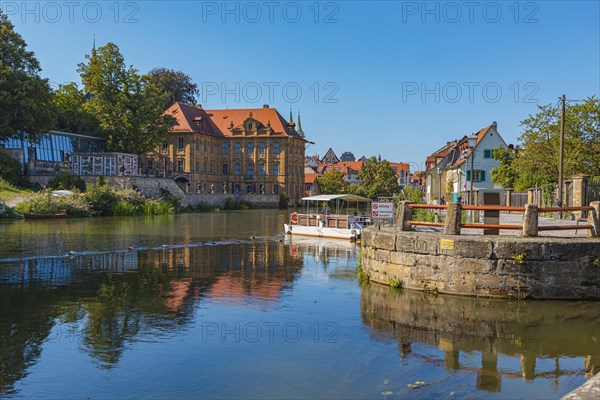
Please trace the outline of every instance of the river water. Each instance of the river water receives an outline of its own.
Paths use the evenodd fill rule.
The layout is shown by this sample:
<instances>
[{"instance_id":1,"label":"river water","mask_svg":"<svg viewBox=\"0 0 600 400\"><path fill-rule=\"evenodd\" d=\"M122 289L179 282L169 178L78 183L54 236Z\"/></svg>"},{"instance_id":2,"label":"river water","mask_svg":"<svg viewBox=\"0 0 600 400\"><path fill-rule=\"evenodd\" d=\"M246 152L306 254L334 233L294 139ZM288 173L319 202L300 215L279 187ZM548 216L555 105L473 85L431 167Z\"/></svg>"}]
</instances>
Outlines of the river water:
<instances>
[{"instance_id":1,"label":"river water","mask_svg":"<svg viewBox=\"0 0 600 400\"><path fill-rule=\"evenodd\" d=\"M558 398L581 384L600 368L600 311L597 303L561 301L510 301L454 297L393 289L375 284L359 285L355 274L360 246L331 240L288 240L280 233L287 216L279 211L246 211L150 217L8 222L0 224L0 398L169 398L328 398L332 399L459 398Z\"/></svg>"}]
</instances>

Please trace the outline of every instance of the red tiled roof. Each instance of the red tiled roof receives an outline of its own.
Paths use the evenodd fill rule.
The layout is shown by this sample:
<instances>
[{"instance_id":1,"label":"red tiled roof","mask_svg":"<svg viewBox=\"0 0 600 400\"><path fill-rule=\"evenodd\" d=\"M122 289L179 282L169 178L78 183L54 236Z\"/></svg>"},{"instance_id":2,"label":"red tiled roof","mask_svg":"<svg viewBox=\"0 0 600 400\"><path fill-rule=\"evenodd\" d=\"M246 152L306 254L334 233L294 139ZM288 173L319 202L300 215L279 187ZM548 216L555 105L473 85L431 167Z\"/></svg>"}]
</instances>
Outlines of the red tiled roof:
<instances>
[{"instance_id":1,"label":"red tiled roof","mask_svg":"<svg viewBox=\"0 0 600 400\"><path fill-rule=\"evenodd\" d=\"M289 126L287 121L273 108L256 108L254 109L241 109L219 110L206 110L207 115L211 118L212 121L225 136L233 136L230 129L232 122L235 130L235 128L241 128L245 120L249 117L251 112L253 118L262 124L262 128L265 130L269 122L272 130L271 136L289 136L301 138L294 129Z\"/></svg>"},{"instance_id":2,"label":"red tiled roof","mask_svg":"<svg viewBox=\"0 0 600 400\"><path fill-rule=\"evenodd\" d=\"M304 175L305 177L305 183L311 183L311 184L315 182L318 176L318 174L314 173L309 173Z\"/></svg>"},{"instance_id":3,"label":"red tiled roof","mask_svg":"<svg viewBox=\"0 0 600 400\"><path fill-rule=\"evenodd\" d=\"M204 133L212 136L227 137L232 136L231 125L233 121L234 130L242 128L244 121L251 116L261 124L259 130L266 130L269 123L272 131L270 136L290 136L298 138L302 138L274 108L235 109L227 110L205 110L200 107L192 106L177 102L168 108L165 113L173 116L176 120L172 130L175 132L193 132ZM193 122L200 119L203 123L203 131Z\"/></svg>"}]
</instances>

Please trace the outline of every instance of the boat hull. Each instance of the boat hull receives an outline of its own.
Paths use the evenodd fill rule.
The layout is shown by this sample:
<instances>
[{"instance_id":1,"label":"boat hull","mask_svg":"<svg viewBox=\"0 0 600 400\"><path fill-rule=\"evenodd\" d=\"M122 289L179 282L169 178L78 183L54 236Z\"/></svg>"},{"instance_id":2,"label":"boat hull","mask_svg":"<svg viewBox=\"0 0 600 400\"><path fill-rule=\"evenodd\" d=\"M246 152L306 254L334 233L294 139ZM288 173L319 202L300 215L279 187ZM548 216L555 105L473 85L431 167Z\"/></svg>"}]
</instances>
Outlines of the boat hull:
<instances>
[{"instance_id":1,"label":"boat hull","mask_svg":"<svg viewBox=\"0 0 600 400\"><path fill-rule=\"evenodd\" d=\"M57 214L25 214L23 215L25 219L29 220L50 219L54 219L67 218L67 213L59 213Z\"/></svg>"},{"instance_id":2,"label":"boat hull","mask_svg":"<svg viewBox=\"0 0 600 400\"><path fill-rule=\"evenodd\" d=\"M284 230L286 234L305 236L333 238L351 240L356 240L360 238L361 233L361 229L347 229L337 228L319 227L298 225L284 224Z\"/></svg>"}]
</instances>

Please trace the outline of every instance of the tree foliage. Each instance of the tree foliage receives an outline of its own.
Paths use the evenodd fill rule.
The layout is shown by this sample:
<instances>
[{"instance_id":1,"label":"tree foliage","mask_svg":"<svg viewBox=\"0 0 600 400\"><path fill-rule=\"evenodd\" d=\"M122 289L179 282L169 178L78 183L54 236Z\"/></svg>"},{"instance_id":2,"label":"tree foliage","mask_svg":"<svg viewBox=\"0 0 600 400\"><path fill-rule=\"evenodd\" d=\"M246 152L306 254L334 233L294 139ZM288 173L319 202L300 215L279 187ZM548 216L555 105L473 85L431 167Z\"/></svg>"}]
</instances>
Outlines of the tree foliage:
<instances>
[{"instance_id":1,"label":"tree foliage","mask_svg":"<svg viewBox=\"0 0 600 400\"><path fill-rule=\"evenodd\" d=\"M54 91L52 100L56 114L56 120L55 129L73 133L97 135L101 133L98 120L90 112L85 109L86 95L75 82L63 85L60 85L58 89Z\"/></svg>"},{"instance_id":2,"label":"tree foliage","mask_svg":"<svg viewBox=\"0 0 600 400\"><path fill-rule=\"evenodd\" d=\"M393 196L394 194L398 193L400 189L396 175L387 160L379 160L373 156L365 162L358 175L362 182L368 197L372 199L379 197Z\"/></svg>"},{"instance_id":3,"label":"tree foliage","mask_svg":"<svg viewBox=\"0 0 600 400\"><path fill-rule=\"evenodd\" d=\"M14 31L14 26L0 9L0 111L2 115L0 119L0 140L27 134L30 139L34 140L52 125L53 116L50 108L51 100L51 90L47 80L40 77L41 68L33 52L27 50L27 44L21 36Z\"/></svg>"},{"instance_id":4,"label":"tree foliage","mask_svg":"<svg viewBox=\"0 0 600 400\"><path fill-rule=\"evenodd\" d=\"M493 155L495 160L499 161L499 165L491 171L491 178L492 182L505 188L514 188L519 177L513 167L513 162L517 154L515 150L512 150L504 146L500 146L494 150Z\"/></svg>"},{"instance_id":5,"label":"tree foliage","mask_svg":"<svg viewBox=\"0 0 600 400\"><path fill-rule=\"evenodd\" d=\"M167 137L173 122L173 117L163 115L165 100L165 94L158 89L151 81L149 77L140 75L132 66L127 67L125 61L116 44L109 43L104 46L92 51L92 55L86 55L87 63L79 63L78 70L81 76L84 88L89 98L82 108L96 118L103 133L107 140L107 144L110 150L138 154L152 150Z\"/></svg>"},{"instance_id":6,"label":"tree foliage","mask_svg":"<svg viewBox=\"0 0 600 400\"><path fill-rule=\"evenodd\" d=\"M193 81L190 76L183 72L165 68L156 68L151 70L148 74L150 81L160 90L166 94L166 100L164 104L165 109L176 102L181 102L187 104L196 104L196 97L199 93L197 85Z\"/></svg>"},{"instance_id":7,"label":"tree foliage","mask_svg":"<svg viewBox=\"0 0 600 400\"><path fill-rule=\"evenodd\" d=\"M538 113L530 116L520 123L525 129L519 140L523 147L513 155L508 154L506 150L497 150L494 155L496 159L500 161L500 166L492 172L492 181L506 187L511 186L518 191L522 191L534 186L547 187L557 184L559 171L560 143L560 110L552 105L539 106ZM600 104L597 98L591 97L580 103L567 104L565 116L564 177L568 179L577 173L583 173L593 176L600 176Z\"/></svg>"},{"instance_id":8,"label":"tree foliage","mask_svg":"<svg viewBox=\"0 0 600 400\"><path fill-rule=\"evenodd\" d=\"M333 169L328 169L322 176L318 177L318 182L321 193L326 194L341 194L345 192L347 185L344 179L344 174L341 170Z\"/></svg>"}]
</instances>

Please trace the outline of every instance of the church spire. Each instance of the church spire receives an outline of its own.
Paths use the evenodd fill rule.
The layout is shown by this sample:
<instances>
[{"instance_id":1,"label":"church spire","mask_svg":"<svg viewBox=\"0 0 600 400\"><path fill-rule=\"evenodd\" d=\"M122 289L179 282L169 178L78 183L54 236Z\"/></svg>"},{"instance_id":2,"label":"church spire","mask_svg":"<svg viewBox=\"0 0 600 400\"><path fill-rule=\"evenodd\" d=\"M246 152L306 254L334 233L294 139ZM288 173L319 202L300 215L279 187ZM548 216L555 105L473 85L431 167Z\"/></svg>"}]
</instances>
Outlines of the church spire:
<instances>
[{"instance_id":1,"label":"church spire","mask_svg":"<svg viewBox=\"0 0 600 400\"><path fill-rule=\"evenodd\" d=\"M300 112L298 111L297 119L298 121L298 129L297 129L299 133L302 133L301 121Z\"/></svg>"},{"instance_id":2,"label":"church spire","mask_svg":"<svg viewBox=\"0 0 600 400\"><path fill-rule=\"evenodd\" d=\"M289 122L292 123L293 123L293 117L292 110L292 106L290 106L290 115Z\"/></svg>"}]
</instances>

